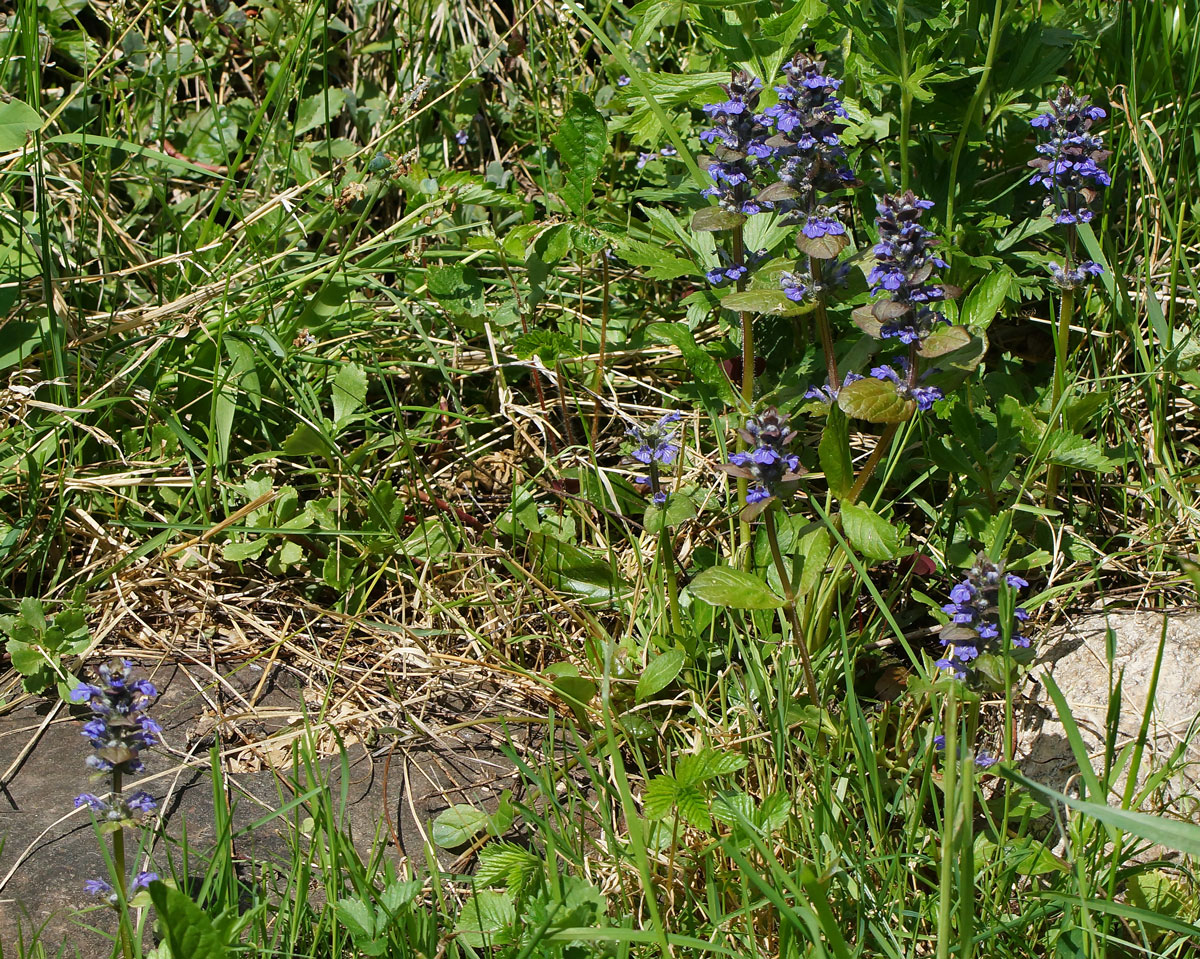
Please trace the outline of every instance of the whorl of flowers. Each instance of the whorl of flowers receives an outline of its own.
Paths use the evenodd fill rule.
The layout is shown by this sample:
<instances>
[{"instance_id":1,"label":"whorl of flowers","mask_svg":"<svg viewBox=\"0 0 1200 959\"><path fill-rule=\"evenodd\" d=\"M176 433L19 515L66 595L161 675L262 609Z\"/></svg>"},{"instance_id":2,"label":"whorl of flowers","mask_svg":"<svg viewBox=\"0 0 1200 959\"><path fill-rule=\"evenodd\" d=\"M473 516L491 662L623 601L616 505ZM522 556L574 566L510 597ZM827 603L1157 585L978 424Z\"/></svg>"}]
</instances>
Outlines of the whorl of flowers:
<instances>
[{"instance_id":1,"label":"whorl of flowers","mask_svg":"<svg viewBox=\"0 0 1200 959\"><path fill-rule=\"evenodd\" d=\"M942 608L951 618L951 624L942 629L940 639L946 653L935 663L939 668L952 671L958 679L965 679L972 670L972 663L982 655L997 655L1003 652L1003 629L1000 620L999 594L1002 581L1014 591L1029 586L1025 580L1014 574L1004 572L1003 564L996 564L981 554L965 579L951 590L949 603ZM1020 633L1018 625L1028 619L1027 611L1019 607L1014 610L1014 620L1011 624L1011 642L1014 647L1028 648L1031 640Z\"/></svg>"},{"instance_id":2,"label":"whorl of flowers","mask_svg":"<svg viewBox=\"0 0 1200 959\"><path fill-rule=\"evenodd\" d=\"M702 195L717 197L720 208L750 216L773 208L770 203L756 198L756 179L774 151L765 142L770 133L755 113L762 88L762 80L744 71L733 71L729 84L721 86L727 96L726 100L705 105L703 109L713 122L713 126L699 135L702 141L713 145L715 155L707 168L714 185L702 191Z\"/></svg>"},{"instance_id":3,"label":"whorl of flowers","mask_svg":"<svg viewBox=\"0 0 1200 959\"><path fill-rule=\"evenodd\" d=\"M945 317L930 305L948 298L954 291L937 280L934 271L948 266L933 250L939 242L919 221L924 211L932 207L932 202L918 198L911 190L900 196L886 196L876 205L879 215L876 221L880 238L874 249L876 264L867 277L873 294L884 294L885 298L873 303L869 310L880 323L879 335L884 338L895 338L906 344L921 342L936 326L949 323Z\"/></svg>"},{"instance_id":4,"label":"whorl of flowers","mask_svg":"<svg viewBox=\"0 0 1200 959\"><path fill-rule=\"evenodd\" d=\"M133 664L128 660L121 660L98 667L100 684L81 683L71 691L71 702L87 703L93 717L83 725L82 735L89 739L94 751L86 763L99 773L134 774L145 769L138 752L154 745L156 736L162 732L158 723L145 713L145 709L157 696L157 690L147 679L133 679Z\"/></svg>"},{"instance_id":5,"label":"whorl of flowers","mask_svg":"<svg viewBox=\"0 0 1200 959\"><path fill-rule=\"evenodd\" d=\"M934 403L944 398L944 393L939 387L933 386L909 385L908 376L910 367L907 357L899 356L892 361L900 369L900 373L890 365L884 364L871 369L870 376L882 381L889 381L895 385L897 394L903 398L910 399L916 402L919 410L924 411L931 409Z\"/></svg>"},{"instance_id":6,"label":"whorl of flowers","mask_svg":"<svg viewBox=\"0 0 1200 959\"><path fill-rule=\"evenodd\" d=\"M805 223L803 234L811 240L829 234L840 236L846 231L831 210L818 208L824 196L854 182L854 175L847 163L840 136L846 125L840 121L848 116L836 93L842 81L825 75L825 62L798 53L781 67L785 82L774 88L780 98L776 104L765 109L758 119L776 131L766 144L774 149L780 183L787 189L776 189L781 201L776 207L788 211L789 220Z\"/></svg>"},{"instance_id":7,"label":"whorl of flowers","mask_svg":"<svg viewBox=\"0 0 1200 959\"><path fill-rule=\"evenodd\" d=\"M652 502L662 507L666 502L669 495L660 488L659 465L668 466L673 463L679 452L678 432L673 425L681 420L681 413L671 412L661 417L652 425L634 425L626 432L635 445L630 452L632 459L650 468L650 477L636 477L637 481L652 486Z\"/></svg>"},{"instance_id":8,"label":"whorl of flowers","mask_svg":"<svg viewBox=\"0 0 1200 959\"><path fill-rule=\"evenodd\" d=\"M786 492L783 485L801 478L799 457L786 450L797 434L786 425L788 417L772 407L758 416L748 418L744 428L738 429L738 434L751 449L731 454L728 463L719 467L729 475L750 480L755 484L747 493L746 504L761 503Z\"/></svg>"},{"instance_id":9,"label":"whorl of flowers","mask_svg":"<svg viewBox=\"0 0 1200 959\"><path fill-rule=\"evenodd\" d=\"M1075 95L1069 87L1063 85L1057 98L1050 102L1050 111L1034 118L1030 123L1034 128L1048 133L1050 137L1036 148L1040 156L1028 162L1036 171L1029 182L1045 188L1044 206L1053 210L1055 223L1073 228L1078 224L1090 222L1094 215L1089 205L1112 180L1102 165L1110 153L1104 149L1101 136L1090 131L1094 122L1106 117L1105 109L1090 104L1089 97ZM1056 283L1065 288L1079 287L1104 269L1090 260L1072 268L1051 264L1051 271Z\"/></svg>"}]
</instances>

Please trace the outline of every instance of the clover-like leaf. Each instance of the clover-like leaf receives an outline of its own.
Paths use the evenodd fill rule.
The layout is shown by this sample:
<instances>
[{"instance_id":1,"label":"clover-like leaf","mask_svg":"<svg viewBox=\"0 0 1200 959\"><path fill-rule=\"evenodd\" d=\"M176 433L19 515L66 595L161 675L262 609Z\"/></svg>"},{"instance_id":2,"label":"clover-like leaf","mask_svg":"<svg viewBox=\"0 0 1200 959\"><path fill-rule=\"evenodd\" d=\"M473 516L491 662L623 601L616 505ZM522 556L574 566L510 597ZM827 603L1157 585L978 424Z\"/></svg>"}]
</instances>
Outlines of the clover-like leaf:
<instances>
[{"instance_id":1,"label":"clover-like leaf","mask_svg":"<svg viewBox=\"0 0 1200 959\"><path fill-rule=\"evenodd\" d=\"M918 404L910 398L900 396L894 383L871 378L866 378L844 386L838 395L838 407L849 416L869 422L887 424L904 422L913 416Z\"/></svg>"}]
</instances>

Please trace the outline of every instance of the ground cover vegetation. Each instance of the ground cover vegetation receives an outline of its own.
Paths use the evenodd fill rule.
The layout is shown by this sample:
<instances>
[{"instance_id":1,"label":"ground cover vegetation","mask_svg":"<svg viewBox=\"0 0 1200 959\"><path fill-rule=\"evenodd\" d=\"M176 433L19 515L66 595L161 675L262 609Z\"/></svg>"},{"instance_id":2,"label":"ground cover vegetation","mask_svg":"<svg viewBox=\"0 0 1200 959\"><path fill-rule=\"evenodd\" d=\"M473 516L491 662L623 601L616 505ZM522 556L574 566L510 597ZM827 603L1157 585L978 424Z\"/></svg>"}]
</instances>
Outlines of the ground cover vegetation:
<instances>
[{"instance_id":1,"label":"ground cover vegetation","mask_svg":"<svg viewBox=\"0 0 1200 959\"><path fill-rule=\"evenodd\" d=\"M1150 767L1145 738L1117 742L1122 677L1113 673L1108 749L1091 759L1052 680L1048 682L1081 770L1063 793L1023 773L1015 735L1028 682L1063 611L1102 602L1166 609L1194 601L1197 504L1195 280L1200 2L822 0L407 2L146 4L20 0L0 15L0 386L0 583L6 710L37 696L73 710L94 750L75 805L97 825L95 906L78 920L111 936L114 955L199 956L1196 956L1200 826L1155 802L1188 746ZM281 805L256 827L291 829L292 864L236 866L228 842L198 849L158 822L154 786L138 780L160 757L154 669L187 657L227 669L289 665L322 690L283 750ZM486 716L522 783L487 809L457 803L433 821L425 859L402 859L383 828L369 851L351 843L327 776L352 736L376 742L412 729L413 701L442 682L485 690ZM219 835L229 835L227 754L218 741L209 759ZM26 928L17 956L69 954ZM539 746L519 749L510 731L533 727ZM417 688L406 661L428 665Z\"/></svg>"}]
</instances>

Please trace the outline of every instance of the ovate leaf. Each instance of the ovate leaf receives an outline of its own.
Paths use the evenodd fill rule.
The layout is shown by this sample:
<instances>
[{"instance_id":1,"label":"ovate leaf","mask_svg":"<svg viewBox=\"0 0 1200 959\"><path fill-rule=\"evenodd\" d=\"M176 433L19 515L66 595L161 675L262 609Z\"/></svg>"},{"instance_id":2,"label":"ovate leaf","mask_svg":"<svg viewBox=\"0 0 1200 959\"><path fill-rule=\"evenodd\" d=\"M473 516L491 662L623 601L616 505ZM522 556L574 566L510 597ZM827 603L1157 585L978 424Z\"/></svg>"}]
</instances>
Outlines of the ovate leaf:
<instances>
[{"instance_id":1,"label":"ovate leaf","mask_svg":"<svg viewBox=\"0 0 1200 959\"><path fill-rule=\"evenodd\" d=\"M693 217L691 225L692 229L697 232L716 232L730 230L745 223L747 217L741 213L725 210L716 206L710 206L697 211Z\"/></svg>"},{"instance_id":2,"label":"ovate leaf","mask_svg":"<svg viewBox=\"0 0 1200 959\"><path fill-rule=\"evenodd\" d=\"M849 448L848 420L839 407L830 407L818 449L821 467L826 476L830 490L839 498L843 497L850 489L853 483L854 475Z\"/></svg>"},{"instance_id":3,"label":"ovate leaf","mask_svg":"<svg viewBox=\"0 0 1200 959\"><path fill-rule=\"evenodd\" d=\"M364 370L356 364L348 363L343 365L333 380L331 389L335 428L339 430L348 425L351 417L365 402L367 390L367 376Z\"/></svg>"},{"instance_id":4,"label":"ovate leaf","mask_svg":"<svg viewBox=\"0 0 1200 959\"><path fill-rule=\"evenodd\" d=\"M899 395L895 384L869 377L843 386L838 397L838 406L847 416L875 423L898 423L910 419L918 407L914 400Z\"/></svg>"},{"instance_id":5,"label":"ovate leaf","mask_svg":"<svg viewBox=\"0 0 1200 959\"><path fill-rule=\"evenodd\" d=\"M717 566L704 570L694 578L688 587L693 596L711 605L736 609L770 609L782 607L784 601L768 588L764 581L753 575L728 566Z\"/></svg>"},{"instance_id":6,"label":"ovate leaf","mask_svg":"<svg viewBox=\"0 0 1200 959\"><path fill-rule=\"evenodd\" d=\"M574 93L572 99L572 105L564 116L557 133L550 139L563 163L569 170L562 191L562 198L576 215L581 215L592 199L594 186L608 148L608 138L605 120L589 97L581 93Z\"/></svg>"},{"instance_id":7,"label":"ovate leaf","mask_svg":"<svg viewBox=\"0 0 1200 959\"><path fill-rule=\"evenodd\" d=\"M489 890L479 890L465 902L457 920L454 931L465 944L477 948L506 944L512 941L517 932L517 917L512 895Z\"/></svg>"},{"instance_id":8,"label":"ovate leaf","mask_svg":"<svg viewBox=\"0 0 1200 959\"><path fill-rule=\"evenodd\" d=\"M223 959L227 956L228 936L231 923L228 919L213 918L182 892L156 880L150 883L149 892L155 907L164 938L171 950L172 959Z\"/></svg>"},{"instance_id":9,"label":"ovate leaf","mask_svg":"<svg viewBox=\"0 0 1200 959\"><path fill-rule=\"evenodd\" d=\"M455 804L437 816L433 823L431 835L434 843L443 848L452 849L463 845L487 829L491 821L489 816L486 812L468 804Z\"/></svg>"},{"instance_id":10,"label":"ovate leaf","mask_svg":"<svg viewBox=\"0 0 1200 959\"><path fill-rule=\"evenodd\" d=\"M21 149L26 142L27 134L41 126L41 119L37 111L21 100L12 99L7 102L0 102L0 151L8 152Z\"/></svg>"},{"instance_id":11,"label":"ovate leaf","mask_svg":"<svg viewBox=\"0 0 1200 959\"><path fill-rule=\"evenodd\" d=\"M844 503L841 508L843 528L849 541L860 552L872 560L885 561L894 558L899 550L899 538L895 528L882 517L867 507L858 504Z\"/></svg>"},{"instance_id":12,"label":"ovate leaf","mask_svg":"<svg viewBox=\"0 0 1200 959\"><path fill-rule=\"evenodd\" d=\"M682 650L672 649L656 657L649 663L639 679L637 684L635 697L637 701L642 701L658 693L674 681L681 671L686 660L685 654Z\"/></svg>"}]
</instances>

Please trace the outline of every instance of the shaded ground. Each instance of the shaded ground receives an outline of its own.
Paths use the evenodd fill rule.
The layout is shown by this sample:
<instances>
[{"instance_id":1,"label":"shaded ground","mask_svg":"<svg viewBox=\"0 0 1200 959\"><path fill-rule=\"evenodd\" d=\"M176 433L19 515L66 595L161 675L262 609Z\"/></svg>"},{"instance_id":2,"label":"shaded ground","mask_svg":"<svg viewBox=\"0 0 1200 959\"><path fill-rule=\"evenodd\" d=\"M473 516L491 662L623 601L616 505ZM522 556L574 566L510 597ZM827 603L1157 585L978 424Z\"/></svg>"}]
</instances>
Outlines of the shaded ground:
<instances>
[{"instance_id":1,"label":"shaded ground","mask_svg":"<svg viewBox=\"0 0 1200 959\"><path fill-rule=\"evenodd\" d=\"M168 874L185 824L192 853L210 852L215 841L213 802L229 803L236 829L268 817L308 782L291 768L291 746L315 708L304 702L302 685L288 673L249 668L207 684L195 679L202 669L162 667L152 675L163 694L153 713L164 726L165 747L147 757L147 776L140 784L160 801L162 827L136 866ZM86 810L72 811L73 796L90 789L84 761L89 749L70 710L39 699L0 717L0 771L8 767L35 736L37 742L0 794L0 942L9 952L17 941L18 929L42 928L41 939L52 956L63 943L69 955L107 955L108 941L70 917L75 911L95 904L83 889L84 880L107 872ZM342 730L349 773L344 824L364 858L377 838L386 844L392 861L409 861L417 872L426 872L426 838L430 820L452 803L470 803L493 809L502 790L516 787L514 767L502 749L507 725L444 729L473 717L467 703L442 703L405 716L403 726L368 745L351 731ZM289 836L306 813L302 809L274 819L233 843L236 858L291 863L293 855ZM320 777L337 798L343 786L336 738L324 729ZM214 796L210 751L219 734L222 745L220 759L228 785L224 796ZM82 918L103 929L114 928L113 916L101 908ZM456 856L440 852L442 868L457 869ZM528 740L510 743L518 752L532 748Z\"/></svg>"}]
</instances>

